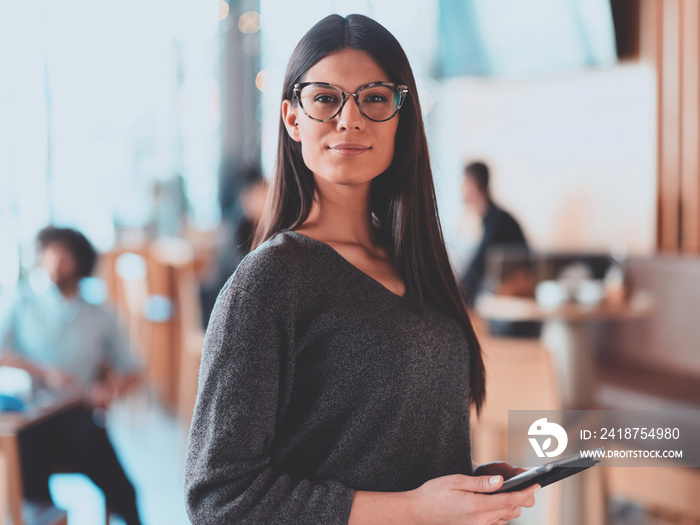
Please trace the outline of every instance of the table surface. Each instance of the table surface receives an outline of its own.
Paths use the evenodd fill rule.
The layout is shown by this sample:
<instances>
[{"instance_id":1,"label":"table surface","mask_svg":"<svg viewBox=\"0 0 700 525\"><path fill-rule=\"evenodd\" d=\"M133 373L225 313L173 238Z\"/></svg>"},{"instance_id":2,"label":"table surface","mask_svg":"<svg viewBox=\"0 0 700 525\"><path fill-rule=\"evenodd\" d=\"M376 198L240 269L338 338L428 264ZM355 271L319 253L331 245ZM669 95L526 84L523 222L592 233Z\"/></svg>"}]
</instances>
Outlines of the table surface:
<instances>
[{"instance_id":1,"label":"table surface","mask_svg":"<svg viewBox=\"0 0 700 525\"><path fill-rule=\"evenodd\" d=\"M476 309L479 315L485 319L497 321L545 321L552 320L581 321L601 319L632 319L645 317L653 311L654 305L653 298L649 292L637 291L627 301L619 303L604 301L595 305L589 305L573 302L565 303L557 306L549 307L542 306L533 299L487 294L480 296L476 303Z\"/></svg>"},{"instance_id":2,"label":"table surface","mask_svg":"<svg viewBox=\"0 0 700 525\"><path fill-rule=\"evenodd\" d=\"M46 390L39 391L34 399L28 404L24 410L17 412L4 411L0 413L0 435L10 435L15 434L23 428L40 422L58 413L78 405L82 402L83 397L81 389L73 387L68 387L57 390L50 391Z\"/></svg>"}]
</instances>

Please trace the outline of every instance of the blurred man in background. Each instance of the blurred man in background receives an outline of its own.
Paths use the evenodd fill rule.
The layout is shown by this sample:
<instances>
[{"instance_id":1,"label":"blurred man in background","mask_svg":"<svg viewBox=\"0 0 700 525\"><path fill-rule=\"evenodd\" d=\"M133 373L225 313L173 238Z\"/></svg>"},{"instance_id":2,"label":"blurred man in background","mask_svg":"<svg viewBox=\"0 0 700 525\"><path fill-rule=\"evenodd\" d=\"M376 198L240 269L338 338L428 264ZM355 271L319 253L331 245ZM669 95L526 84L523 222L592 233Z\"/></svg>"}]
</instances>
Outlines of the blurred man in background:
<instances>
[{"instance_id":1,"label":"blurred man in background","mask_svg":"<svg viewBox=\"0 0 700 525\"><path fill-rule=\"evenodd\" d=\"M473 257L470 263L460 276L463 296L468 306L472 309L476 298L483 289L486 270L486 258L489 250L495 248L519 248L526 252L528 248L524 234L518 222L506 211L493 202L489 188L490 174L487 165L481 162L475 162L465 166L462 187L462 197L467 206L474 210L482 218L483 234Z\"/></svg>"},{"instance_id":2,"label":"blurred man in background","mask_svg":"<svg viewBox=\"0 0 700 525\"><path fill-rule=\"evenodd\" d=\"M250 252L255 228L263 213L267 196L268 184L259 168L252 166L241 172L239 196L239 209L233 218L227 218L224 223L215 265L209 277L201 286L201 303L203 328L207 326L211 312L219 292L223 286L236 269L243 258Z\"/></svg>"},{"instance_id":3,"label":"blurred man in background","mask_svg":"<svg viewBox=\"0 0 700 525\"><path fill-rule=\"evenodd\" d=\"M22 431L19 436L24 491L28 499L50 501L49 476L57 470L86 474L104 492L108 509L124 517L127 524L139 524L135 492L119 462L100 419L96 415L103 414L111 400L137 383L139 367L126 335L113 312L102 305L91 304L80 297L80 280L91 275L97 261L97 253L88 240L78 231L49 226L38 233L39 269L28 282L19 283L16 296L0 324L0 365L23 368L31 374L35 382L54 389L71 385L81 388L85 395L85 404Z\"/></svg>"}]
</instances>

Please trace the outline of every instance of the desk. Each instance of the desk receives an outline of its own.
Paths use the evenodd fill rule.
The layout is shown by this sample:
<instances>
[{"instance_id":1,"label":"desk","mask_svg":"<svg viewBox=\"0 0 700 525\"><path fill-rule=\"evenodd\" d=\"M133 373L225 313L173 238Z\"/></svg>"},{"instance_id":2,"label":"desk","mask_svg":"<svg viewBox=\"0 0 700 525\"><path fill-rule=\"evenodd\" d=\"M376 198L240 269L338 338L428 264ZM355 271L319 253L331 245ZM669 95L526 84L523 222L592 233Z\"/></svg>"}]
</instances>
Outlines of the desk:
<instances>
[{"instance_id":1,"label":"desk","mask_svg":"<svg viewBox=\"0 0 700 525\"><path fill-rule=\"evenodd\" d=\"M553 363L557 376L563 409L586 409L592 407L595 382L595 360L596 334L593 321L608 320L638 319L649 315L653 309L653 300L650 294L645 292L637 292L625 303L614 303L604 302L597 305L587 305L576 303L568 303L553 307L545 307L540 305L533 299L511 297L495 295L484 295L479 298L476 304L477 313L484 319L498 321L539 321L543 323L542 340L552 356Z\"/></svg>"},{"instance_id":2,"label":"desk","mask_svg":"<svg viewBox=\"0 0 700 525\"><path fill-rule=\"evenodd\" d=\"M83 398L81 390L69 387L58 391L40 391L37 395L23 412L0 412L0 449L6 458L10 482L9 487L9 504L12 523L18 525L23 523L22 516L22 510L23 494L18 435L21 430L45 420L61 412L79 405ZM4 519L0 515L0 520Z\"/></svg>"}]
</instances>

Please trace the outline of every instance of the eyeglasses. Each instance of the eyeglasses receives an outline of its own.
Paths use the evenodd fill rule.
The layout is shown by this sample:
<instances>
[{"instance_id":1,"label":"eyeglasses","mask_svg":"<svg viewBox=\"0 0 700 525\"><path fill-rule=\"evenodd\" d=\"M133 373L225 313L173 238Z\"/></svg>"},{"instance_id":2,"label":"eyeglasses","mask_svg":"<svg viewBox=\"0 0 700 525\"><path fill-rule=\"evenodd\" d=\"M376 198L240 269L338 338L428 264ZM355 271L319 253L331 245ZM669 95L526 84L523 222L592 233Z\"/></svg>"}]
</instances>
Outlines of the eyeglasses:
<instances>
[{"instance_id":1,"label":"eyeglasses","mask_svg":"<svg viewBox=\"0 0 700 525\"><path fill-rule=\"evenodd\" d=\"M336 86L323 82L307 82L294 85L293 99L298 100L299 104L306 115L313 120L320 122L328 121L336 117L342 110L349 96L353 97L362 115L368 119L377 122L381 122L389 120L397 114L403 103L408 92L407 86L383 82L373 82L362 87L355 93L346 93Z\"/></svg>"}]
</instances>

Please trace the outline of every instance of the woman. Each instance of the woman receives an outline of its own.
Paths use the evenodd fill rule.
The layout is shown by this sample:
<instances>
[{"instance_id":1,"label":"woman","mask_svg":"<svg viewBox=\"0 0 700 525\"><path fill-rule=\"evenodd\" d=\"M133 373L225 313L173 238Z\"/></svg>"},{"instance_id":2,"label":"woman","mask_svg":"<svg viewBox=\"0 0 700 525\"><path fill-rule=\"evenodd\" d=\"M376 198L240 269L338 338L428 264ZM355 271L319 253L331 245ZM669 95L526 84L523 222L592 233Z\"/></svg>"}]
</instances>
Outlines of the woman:
<instances>
[{"instance_id":1,"label":"woman","mask_svg":"<svg viewBox=\"0 0 700 525\"><path fill-rule=\"evenodd\" d=\"M480 407L484 396L484 371L479 348L449 264L438 221L427 148L413 74L400 45L388 31L367 17L331 15L318 23L303 37L291 57L285 79L276 174L266 217L257 233L260 244L240 265L219 296L205 339L198 397L191 431L186 475L187 507L193 523L367 524L372 523L503 523L534 503L535 487L505 495L479 494L496 490L506 478L519 471L505 464L488 465L473 473L469 439L469 401Z\"/></svg>"}]
</instances>

